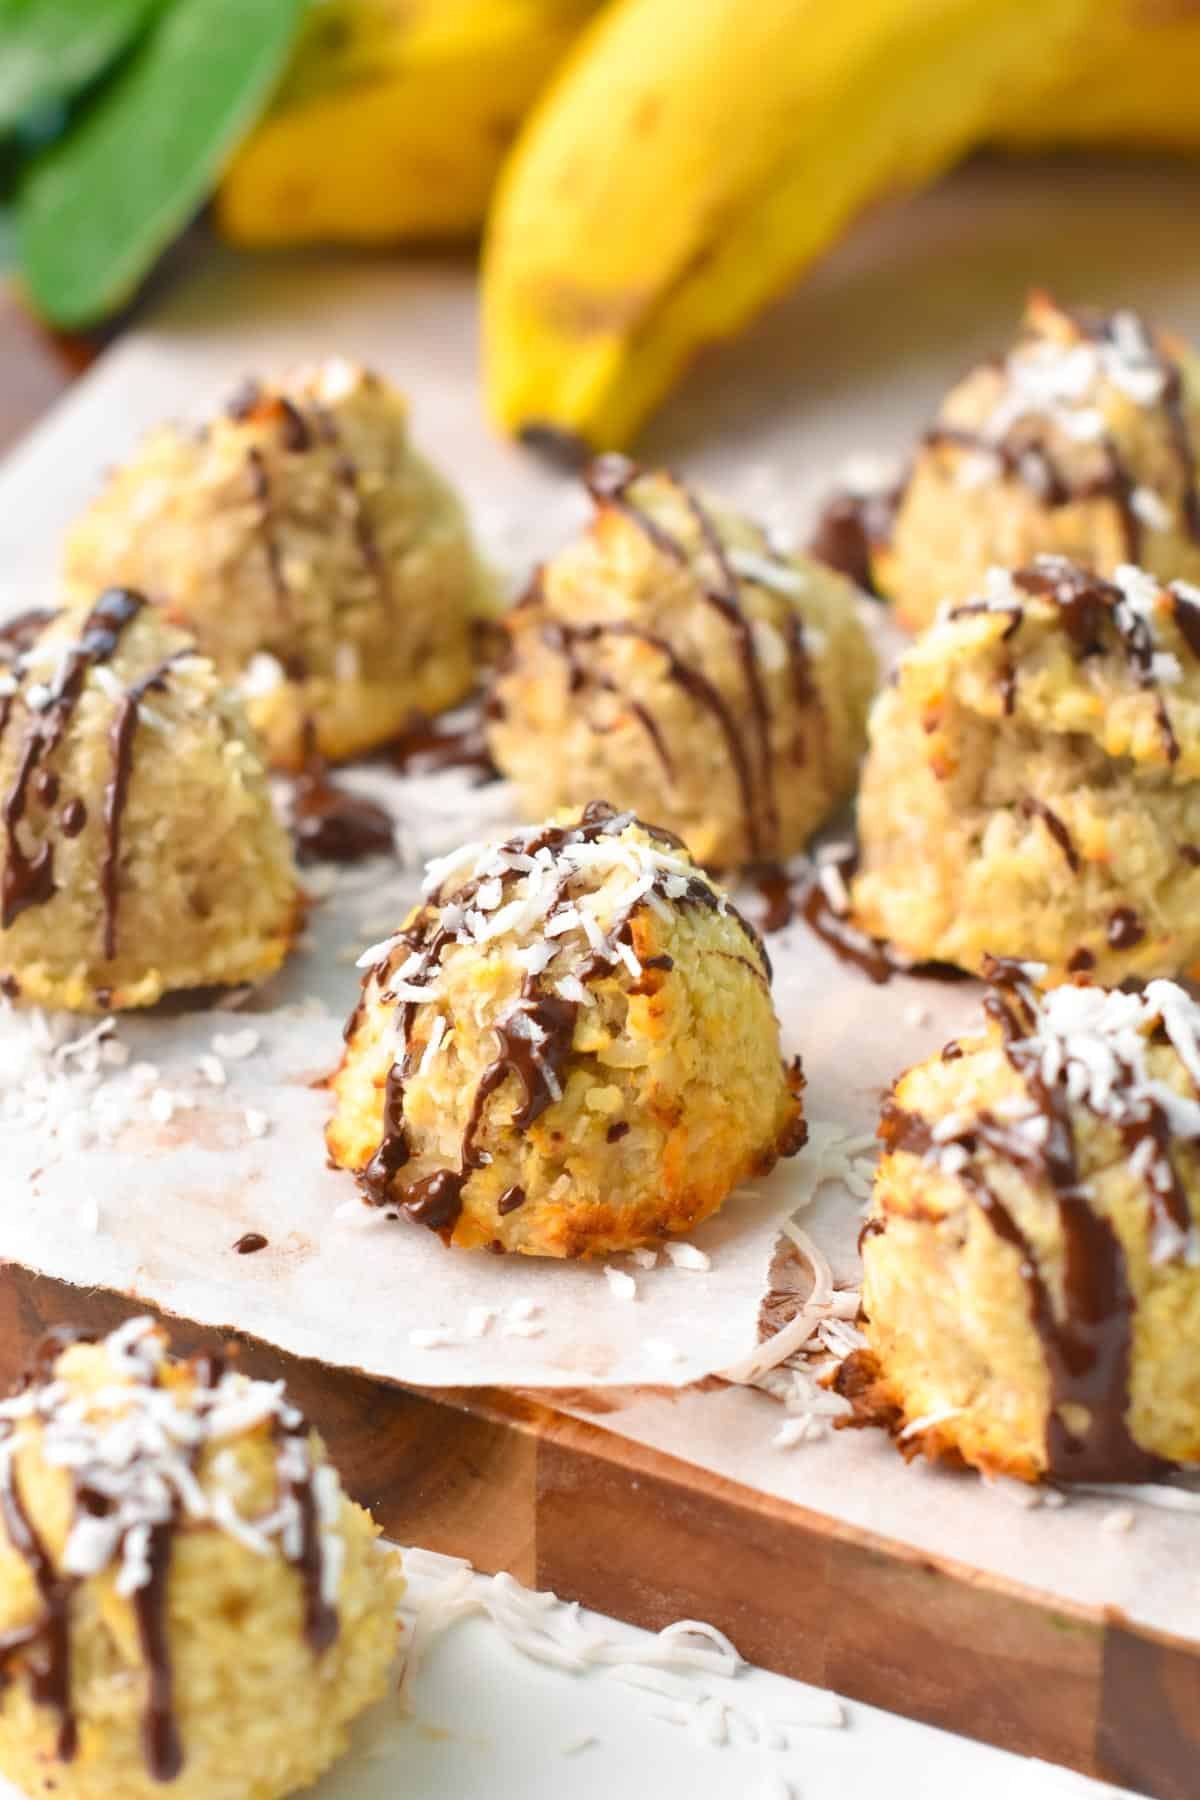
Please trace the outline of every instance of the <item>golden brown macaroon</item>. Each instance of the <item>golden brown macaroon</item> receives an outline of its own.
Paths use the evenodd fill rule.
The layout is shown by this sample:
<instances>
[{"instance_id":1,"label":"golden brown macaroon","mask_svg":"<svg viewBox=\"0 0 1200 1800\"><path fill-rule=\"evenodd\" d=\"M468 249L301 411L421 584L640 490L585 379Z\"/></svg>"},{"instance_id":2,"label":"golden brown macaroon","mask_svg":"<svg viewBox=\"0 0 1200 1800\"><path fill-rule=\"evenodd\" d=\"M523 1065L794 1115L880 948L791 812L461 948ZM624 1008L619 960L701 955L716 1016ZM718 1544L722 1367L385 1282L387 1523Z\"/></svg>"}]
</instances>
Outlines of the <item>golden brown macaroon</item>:
<instances>
[{"instance_id":1,"label":"golden brown macaroon","mask_svg":"<svg viewBox=\"0 0 1200 1800\"><path fill-rule=\"evenodd\" d=\"M918 448L885 539L875 542L871 565L875 584L911 630L929 624L944 601L980 586L990 566L1017 567L1043 552L1068 556L1110 576L1121 563L1140 564L1164 581L1180 578L1200 582L1200 362L1179 340L1155 332L1132 310L1103 314L1067 311L1039 293L1028 305L1023 336L1006 358L977 367L953 390Z\"/></svg>"},{"instance_id":2,"label":"golden brown macaroon","mask_svg":"<svg viewBox=\"0 0 1200 1800\"><path fill-rule=\"evenodd\" d=\"M863 1241L865 1326L870 1349L844 1366L838 1385L883 1414L904 1445L1022 1478L1139 1481L1200 1458L1200 1009L1177 985L1158 980L1140 994L1069 985L1039 996L1019 967L1000 964L989 1001L990 1035L957 1043L903 1075L886 1105L880 1131L885 1148Z\"/></svg>"},{"instance_id":3,"label":"golden brown macaroon","mask_svg":"<svg viewBox=\"0 0 1200 1800\"><path fill-rule=\"evenodd\" d=\"M69 533L65 557L66 580L75 594L118 581L145 591L171 620L188 627L227 678L239 684L273 765L300 767L310 731L317 752L333 761L362 752L398 733L415 714L433 714L459 701L472 687L471 612L488 591L458 499L410 444L406 402L395 389L363 369L336 358L273 387L251 384L199 434L164 425L148 438Z\"/></svg>"},{"instance_id":4,"label":"golden brown macaroon","mask_svg":"<svg viewBox=\"0 0 1200 1800\"><path fill-rule=\"evenodd\" d=\"M290 845L272 807L266 771L241 707L208 658L134 592L112 588L88 605L16 621L0 639L0 985L17 1002L92 1011L150 1005L167 992L261 981L280 966L296 933L301 903Z\"/></svg>"},{"instance_id":5,"label":"golden brown macaroon","mask_svg":"<svg viewBox=\"0 0 1200 1800\"><path fill-rule=\"evenodd\" d=\"M983 596L951 610L908 651L873 708L859 803L860 870L851 892L854 922L915 960L937 960L979 972L988 953L1043 962L1050 982L1085 972L1106 983L1192 973L1200 963L1200 592L1179 584L1165 590L1141 571L1123 566L1112 585L1061 559L1043 558L1014 576L993 572Z\"/></svg>"},{"instance_id":6,"label":"golden brown macaroon","mask_svg":"<svg viewBox=\"0 0 1200 1800\"><path fill-rule=\"evenodd\" d=\"M326 1135L334 1162L357 1173L367 1199L427 1225L455 1245L561 1257L626 1250L687 1230L716 1210L739 1183L799 1148L804 1136L798 1072L783 1065L765 952L755 932L700 873L677 839L597 801L574 819L525 829L498 847L472 846L429 867L426 903L375 953L333 1085L336 1107Z\"/></svg>"},{"instance_id":7,"label":"golden brown macaroon","mask_svg":"<svg viewBox=\"0 0 1200 1800\"><path fill-rule=\"evenodd\" d=\"M383 1694L397 1643L396 1605L403 1588L396 1557L381 1548L373 1520L347 1498L318 1438L275 1383L252 1381L211 1358L175 1363L152 1319L136 1319L97 1343L51 1344L30 1382L0 1409L0 1770L29 1796L70 1796L72 1800L150 1800L166 1791L181 1800L272 1800L316 1779L345 1747L348 1721Z\"/></svg>"},{"instance_id":8,"label":"golden brown macaroon","mask_svg":"<svg viewBox=\"0 0 1200 1800\"><path fill-rule=\"evenodd\" d=\"M863 724L876 668L851 585L815 561L775 554L761 529L663 472L642 474L622 457L608 456L593 464L586 479L597 509L589 530L541 569L524 601L506 617L510 648L491 690L489 740L496 763L516 783L524 808L536 815L583 803L598 791L680 834L698 862L720 869L795 853L849 790L863 746Z\"/></svg>"}]
</instances>

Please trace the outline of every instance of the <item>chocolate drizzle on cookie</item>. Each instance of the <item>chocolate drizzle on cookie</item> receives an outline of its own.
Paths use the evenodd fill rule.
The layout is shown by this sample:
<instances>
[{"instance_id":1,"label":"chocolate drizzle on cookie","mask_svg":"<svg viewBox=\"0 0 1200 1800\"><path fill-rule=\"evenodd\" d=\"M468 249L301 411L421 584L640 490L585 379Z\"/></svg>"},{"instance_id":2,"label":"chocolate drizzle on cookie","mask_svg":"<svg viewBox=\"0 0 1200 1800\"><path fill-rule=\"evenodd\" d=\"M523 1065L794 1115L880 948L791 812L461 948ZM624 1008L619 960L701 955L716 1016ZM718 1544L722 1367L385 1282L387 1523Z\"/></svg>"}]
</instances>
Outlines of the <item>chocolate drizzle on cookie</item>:
<instances>
[{"instance_id":1,"label":"chocolate drizzle on cookie","mask_svg":"<svg viewBox=\"0 0 1200 1800\"><path fill-rule=\"evenodd\" d=\"M0 1521L11 1548L24 1560L34 1579L42 1609L37 1618L0 1636L0 1668L26 1673L34 1699L57 1715L56 1755L61 1762L73 1761L80 1743L72 1689L72 1615L76 1589L88 1578L115 1567L115 1589L132 1607L144 1667L143 1748L146 1769L156 1781L171 1782L184 1767L184 1748L175 1711L167 1604L173 1546L180 1530L226 1529L204 1481L199 1462L207 1447L235 1441L256 1423L268 1423L276 1444L277 1505L267 1519L242 1519L240 1530L260 1540L263 1555L277 1551L297 1570L303 1589L306 1638L317 1654L337 1636L338 1619L331 1595L335 1565L326 1557L323 1532L336 1522L337 1488L313 1465L307 1423L275 1385L227 1373L220 1357L195 1359L190 1385L164 1382L164 1345L151 1319L134 1319L103 1340L113 1379L91 1400L55 1379L55 1360L69 1342L89 1341L76 1332L49 1340L17 1395L0 1404ZM74 1514L61 1558L52 1558L30 1513L21 1473L22 1454L39 1455L70 1474ZM21 1426L27 1420L35 1429L27 1440Z\"/></svg>"},{"instance_id":2,"label":"chocolate drizzle on cookie","mask_svg":"<svg viewBox=\"0 0 1200 1800\"><path fill-rule=\"evenodd\" d=\"M229 417L240 423L252 422L274 428L277 441L287 455L303 455L324 448L332 459L333 477L344 500L350 529L363 564L384 604L392 599L388 564L380 546L360 471L331 408L311 397L306 409L283 394L267 390L251 379L244 384L225 409ZM299 623L280 541L276 534L275 499L267 446L252 443L245 453L252 498L258 509L260 537L283 639L290 639ZM309 672L305 653L292 647L277 656L289 680L302 682ZM369 385L372 378L364 373L363 380Z\"/></svg>"},{"instance_id":3,"label":"chocolate drizzle on cookie","mask_svg":"<svg viewBox=\"0 0 1200 1800\"><path fill-rule=\"evenodd\" d=\"M1072 874L1077 874L1081 866L1080 858L1067 827L1059 815L1046 803L1032 796L1026 796L1021 803L1021 810L1027 817L1041 822L1061 852Z\"/></svg>"},{"instance_id":4,"label":"chocolate drizzle on cookie","mask_svg":"<svg viewBox=\"0 0 1200 1800\"><path fill-rule=\"evenodd\" d=\"M313 404L313 414L320 441L333 452L335 476L346 499L353 533L364 566L375 582L381 603L390 604L391 592L388 566L379 546L369 505L363 490L358 467L341 433L337 420L328 407Z\"/></svg>"},{"instance_id":5,"label":"chocolate drizzle on cookie","mask_svg":"<svg viewBox=\"0 0 1200 1800\"><path fill-rule=\"evenodd\" d=\"M1159 610L1175 621L1182 644L1191 656L1200 656L1200 594L1194 598L1185 583L1162 589L1154 578L1131 566L1120 569L1112 582L1065 558L1044 554L1010 576L999 570L991 571L986 597L949 609L945 616L948 621L993 614L1007 619L999 642L1013 643L1025 622L1027 611L1023 597L1052 603L1077 660L1083 661L1111 653L1122 658L1138 687L1153 695L1157 720L1167 760L1174 764L1182 752L1160 685L1166 671L1179 666L1157 641L1156 620ZM1014 709L1019 666L1011 659L1002 669L1006 714Z\"/></svg>"},{"instance_id":6,"label":"chocolate drizzle on cookie","mask_svg":"<svg viewBox=\"0 0 1200 1800\"><path fill-rule=\"evenodd\" d=\"M433 718L422 715L414 716L404 731L377 748L365 760L385 763L402 774L424 775L452 769L466 771L474 777L474 786L496 782L500 777L487 745L483 722L486 710L493 702L482 695L477 695L452 714Z\"/></svg>"},{"instance_id":7,"label":"chocolate drizzle on cookie","mask_svg":"<svg viewBox=\"0 0 1200 1800\"><path fill-rule=\"evenodd\" d=\"M1145 537L1136 478L1096 405L1096 392L1105 382L1143 409L1160 408L1165 424L1168 445L1178 470L1178 511L1185 534L1200 545L1200 489L1197 485L1197 458L1181 369L1139 315L1126 309L1110 314L1058 309L1061 318L1075 328L1075 342L1062 344L1036 330L1002 364L1006 387L992 419L975 431L940 420L924 435L928 447L950 446L992 461L1001 480L1021 482L1048 510L1101 499L1110 502L1116 514L1126 561L1139 562ZM1090 447L1092 468L1081 478L1070 477L1050 440L1053 433Z\"/></svg>"},{"instance_id":8,"label":"chocolate drizzle on cookie","mask_svg":"<svg viewBox=\"0 0 1200 1800\"><path fill-rule=\"evenodd\" d=\"M27 661L33 645L25 645L12 668L16 687L0 703L0 735L8 730L18 694L25 705L25 734L18 750L10 786L0 806L5 845L4 869L0 884L0 926L6 929L27 909L45 904L56 892L53 835L44 835L35 848L28 848L30 803L53 807L60 791L58 777L49 785L47 764L68 732L90 672L112 661L124 633L146 604L142 595L116 587L105 592L82 620L78 641L64 642L58 667L50 684L30 682ZM101 882L104 905L104 955L114 956L121 821L128 790L132 741L143 694L164 684L169 664L165 662L133 686L120 701L111 739L111 775L104 802L105 846ZM71 799L63 810L60 827L67 838L76 835L87 819L81 801Z\"/></svg>"},{"instance_id":9,"label":"chocolate drizzle on cookie","mask_svg":"<svg viewBox=\"0 0 1200 1800\"><path fill-rule=\"evenodd\" d=\"M395 847L395 823L385 808L331 779L326 762L317 749L311 721L304 731L304 766L291 785L289 823L300 862L322 861L350 865L373 856L394 854Z\"/></svg>"},{"instance_id":10,"label":"chocolate drizzle on cookie","mask_svg":"<svg viewBox=\"0 0 1200 1800\"><path fill-rule=\"evenodd\" d=\"M1043 1348L1052 1389L1045 1436L1048 1473L1073 1480L1146 1480L1161 1474L1167 1465L1134 1442L1129 1423L1134 1297L1124 1245L1112 1219L1099 1208L1079 1164L1071 1106L1080 1104L1116 1129L1130 1166L1145 1181L1151 1262L1174 1260L1190 1253L1194 1230L1189 1201L1172 1156L1172 1144L1200 1142L1200 1009L1174 984L1156 981L1141 996L1088 988L1064 988L1039 996L1024 966L992 960L987 973L993 985L984 1007L1000 1032L1008 1060L1023 1082L1026 1104L999 1117L994 1110L933 1123L888 1101L880 1130L885 1146L934 1161L970 1189L992 1229L1018 1252L1031 1321ZM1038 1250L996 1189L984 1157L1018 1169L1034 1189L1050 1195L1057 1213L1062 1247L1061 1275L1053 1285ZM1191 1094L1180 1094L1146 1065L1148 1047L1170 1044L1189 1079Z\"/></svg>"},{"instance_id":11,"label":"chocolate drizzle on cookie","mask_svg":"<svg viewBox=\"0 0 1200 1800\"><path fill-rule=\"evenodd\" d=\"M711 719L724 744L738 793L749 860L770 859L780 840L772 707L752 615L744 605L743 580L717 522L697 496L670 472L652 478L673 488L686 523L685 534L669 529L637 492L643 473L627 458L610 454L590 463L584 482L598 508L617 512L637 529L657 553L693 576L705 605L718 615L730 636L738 664L741 693L731 696L664 636L625 619L571 623L547 618L540 631L541 642L564 659L571 692L590 690L611 694L620 708L644 730L669 786L679 758L649 708L624 693L613 673L586 650L621 638L642 643L663 658L663 675ZM792 607L783 640L792 692L803 707L819 702L799 612ZM795 570L775 557L765 542L753 555L766 574L778 565L781 585L795 580ZM536 605L542 594L537 577L524 604Z\"/></svg>"},{"instance_id":12,"label":"chocolate drizzle on cookie","mask_svg":"<svg viewBox=\"0 0 1200 1800\"><path fill-rule=\"evenodd\" d=\"M174 653L128 688L119 702L110 732L111 774L105 790L103 815L105 839L100 871L100 883L103 906L103 951L107 961L116 956L122 825L132 769L134 740L138 725L141 704L146 694L166 688L171 666L185 653ZM67 831L67 820L64 814L63 829Z\"/></svg>"},{"instance_id":13,"label":"chocolate drizzle on cookie","mask_svg":"<svg viewBox=\"0 0 1200 1800\"><path fill-rule=\"evenodd\" d=\"M383 948L364 981L398 1008L397 1050L386 1080L380 1145L358 1179L375 1205L399 1205L407 1215L443 1234L454 1229L468 1179L492 1160L483 1136L492 1100L504 1090L515 1088L516 1103L502 1128L520 1136L562 1096L580 1008L597 978L625 973L634 984L667 979L670 964L658 958L649 973L633 949L632 919L643 906L702 907L734 917L752 945L755 972L769 975L767 955L754 928L696 872L678 839L602 802L591 802L576 824L528 829L492 850L473 849L431 866L427 903L409 925ZM425 1060L440 1053L448 1022L437 1008L439 970L452 945L490 942L512 919L512 930L531 934L520 991L492 1025L496 1048L467 1106L457 1166L434 1171L404 1185L396 1182L412 1156L404 1110L405 1083ZM617 899L614 916L602 927L585 905L597 866L628 875L628 894ZM424 1042L413 1041L417 1012L428 1005ZM633 826L647 835L650 844L622 836ZM612 844L611 861L594 852L607 841Z\"/></svg>"}]
</instances>

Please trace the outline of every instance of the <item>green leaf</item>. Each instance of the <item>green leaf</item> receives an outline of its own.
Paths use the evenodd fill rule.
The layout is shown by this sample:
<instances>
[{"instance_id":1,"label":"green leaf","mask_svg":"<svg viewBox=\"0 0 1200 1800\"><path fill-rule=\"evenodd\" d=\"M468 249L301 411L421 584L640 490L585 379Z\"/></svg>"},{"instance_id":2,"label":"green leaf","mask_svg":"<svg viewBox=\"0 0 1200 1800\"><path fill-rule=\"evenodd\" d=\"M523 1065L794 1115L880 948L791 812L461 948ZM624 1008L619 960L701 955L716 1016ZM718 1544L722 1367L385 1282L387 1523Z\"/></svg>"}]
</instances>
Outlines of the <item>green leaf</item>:
<instances>
[{"instance_id":1,"label":"green leaf","mask_svg":"<svg viewBox=\"0 0 1200 1800\"><path fill-rule=\"evenodd\" d=\"M36 158L22 184L17 203L18 256L35 302L57 325L75 327L94 323L128 300L164 248L199 206L236 145L255 121L281 73L306 0L174 0L130 59L86 108L64 138Z\"/></svg>"},{"instance_id":2,"label":"green leaf","mask_svg":"<svg viewBox=\"0 0 1200 1800\"><path fill-rule=\"evenodd\" d=\"M0 0L0 132L15 128L27 116L46 105L68 98L99 76L131 42L163 0Z\"/></svg>"}]
</instances>

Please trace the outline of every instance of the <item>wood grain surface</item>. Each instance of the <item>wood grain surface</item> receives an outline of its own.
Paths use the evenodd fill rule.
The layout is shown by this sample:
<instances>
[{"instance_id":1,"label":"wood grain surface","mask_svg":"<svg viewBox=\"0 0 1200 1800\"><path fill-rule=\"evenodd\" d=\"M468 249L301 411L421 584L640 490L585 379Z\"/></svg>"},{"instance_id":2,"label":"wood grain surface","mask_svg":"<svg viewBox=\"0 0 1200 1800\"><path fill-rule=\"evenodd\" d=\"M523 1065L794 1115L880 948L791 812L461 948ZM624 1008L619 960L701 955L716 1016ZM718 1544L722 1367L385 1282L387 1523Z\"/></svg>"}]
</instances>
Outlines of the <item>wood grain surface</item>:
<instances>
[{"instance_id":1,"label":"wood grain surface","mask_svg":"<svg viewBox=\"0 0 1200 1800\"><path fill-rule=\"evenodd\" d=\"M716 1476L521 1396L497 1390L417 1392L296 1358L241 1337L231 1341L248 1373L287 1380L294 1397L324 1434L350 1492L373 1510L390 1537L459 1555L651 1629L686 1616L710 1619L757 1664L1019 1753L1040 1756L1167 1800L1195 1800L1200 1787L1200 1647L1142 1632L1120 1616L1063 1607L1049 1597L928 1557ZM11 290L0 287L0 451L32 425L95 352L94 344L54 340L28 319ZM132 1313L133 1303L109 1292L71 1288L11 1264L0 1265L0 1389L15 1379L44 1331L68 1322L102 1333ZM213 1344L213 1332L171 1319L173 1343L185 1353Z\"/></svg>"},{"instance_id":2,"label":"wood grain surface","mask_svg":"<svg viewBox=\"0 0 1200 1800\"><path fill-rule=\"evenodd\" d=\"M412 1390L287 1355L263 1343L169 1319L174 1345L186 1353L225 1342L250 1374L280 1378L323 1433L351 1494L372 1510L390 1537L466 1557L485 1572L506 1568L521 1579L652 1630L682 1617L704 1617L727 1633L750 1660L770 1669L1019 1753L1042 1757L1166 1800L1195 1800L1200 1752L1200 1646L1144 1633L1118 1615L1075 1607L859 1530L717 1476L519 1395L498 1390ZM0 1270L0 1389L15 1379L41 1335L64 1322L103 1332L143 1307L110 1292L73 1288L10 1263Z\"/></svg>"}]
</instances>

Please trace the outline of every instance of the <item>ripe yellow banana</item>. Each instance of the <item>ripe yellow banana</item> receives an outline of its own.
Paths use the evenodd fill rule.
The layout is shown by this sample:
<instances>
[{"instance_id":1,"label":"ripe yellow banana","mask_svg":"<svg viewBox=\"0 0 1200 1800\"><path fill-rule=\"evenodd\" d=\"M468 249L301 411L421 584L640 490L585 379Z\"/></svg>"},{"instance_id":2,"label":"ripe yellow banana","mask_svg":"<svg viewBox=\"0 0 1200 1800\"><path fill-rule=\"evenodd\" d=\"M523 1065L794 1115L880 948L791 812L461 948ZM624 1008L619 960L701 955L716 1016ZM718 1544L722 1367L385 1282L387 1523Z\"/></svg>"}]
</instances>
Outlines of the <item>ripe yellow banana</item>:
<instances>
[{"instance_id":1,"label":"ripe yellow banana","mask_svg":"<svg viewBox=\"0 0 1200 1800\"><path fill-rule=\"evenodd\" d=\"M318 241L373 242L462 238L478 231L500 163L529 106L598 0L325 0L310 12L288 75L271 110L234 159L217 196L217 217L222 232L235 242L256 246Z\"/></svg>"},{"instance_id":2,"label":"ripe yellow banana","mask_svg":"<svg viewBox=\"0 0 1200 1800\"><path fill-rule=\"evenodd\" d=\"M928 181L989 134L1019 96L1029 108L1064 79L1083 46L1098 59L1149 0L735 0L618 0L584 32L532 114L500 180L485 238L483 297L486 382L490 412L502 428L522 434L561 433L602 449L626 443L699 348L731 334L818 255L870 200Z\"/></svg>"},{"instance_id":3,"label":"ripe yellow banana","mask_svg":"<svg viewBox=\"0 0 1200 1800\"><path fill-rule=\"evenodd\" d=\"M1105 145L1136 149L1200 153L1200 0L1142 0L1142 6L1125 17L1121 11L1093 48L1085 40L1060 84L1033 102L1020 93L999 122L993 139L1006 147L1036 150L1063 145Z\"/></svg>"}]
</instances>

